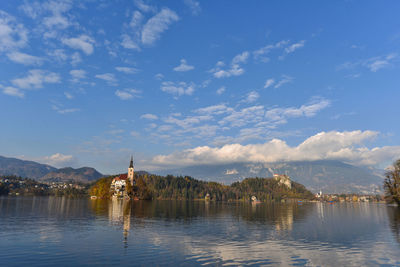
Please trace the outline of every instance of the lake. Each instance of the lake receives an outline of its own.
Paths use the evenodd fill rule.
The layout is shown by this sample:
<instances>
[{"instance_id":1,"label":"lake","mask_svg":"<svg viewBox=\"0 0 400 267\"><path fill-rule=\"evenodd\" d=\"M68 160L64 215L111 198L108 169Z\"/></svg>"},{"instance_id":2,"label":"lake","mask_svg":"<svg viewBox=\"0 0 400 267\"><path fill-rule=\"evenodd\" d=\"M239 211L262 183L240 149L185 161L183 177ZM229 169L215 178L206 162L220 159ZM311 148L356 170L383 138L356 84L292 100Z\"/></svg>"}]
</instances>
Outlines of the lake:
<instances>
[{"instance_id":1,"label":"lake","mask_svg":"<svg viewBox=\"0 0 400 267\"><path fill-rule=\"evenodd\" d=\"M221 203L198 201L134 201L77 199L54 197L1 197L0 202L0 266L83 266L136 265L140 266L167 265L259 265L310 266L374 266L378 265L393 266L400 266L400 209L383 204L369 203L338 203L334 204L320 203L287 204L269 203L252 204L242 203Z\"/></svg>"}]
</instances>

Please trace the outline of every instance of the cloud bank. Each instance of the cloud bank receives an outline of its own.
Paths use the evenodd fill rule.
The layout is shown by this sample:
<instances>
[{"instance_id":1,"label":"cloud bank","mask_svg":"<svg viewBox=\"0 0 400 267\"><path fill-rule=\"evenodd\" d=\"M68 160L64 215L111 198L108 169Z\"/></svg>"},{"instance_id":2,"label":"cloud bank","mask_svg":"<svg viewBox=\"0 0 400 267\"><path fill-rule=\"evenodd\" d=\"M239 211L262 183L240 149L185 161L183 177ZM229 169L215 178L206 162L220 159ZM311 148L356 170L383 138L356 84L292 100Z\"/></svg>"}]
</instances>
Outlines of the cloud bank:
<instances>
[{"instance_id":1,"label":"cloud bank","mask_svg":"<svg viewBox=\"0 0 400 267\"><path fill-rule=\"evenodd\" d=\"M153 164L159 166L185 166L207 164L221 164L258 162L259 163L268 163L292 161L335 160L340 160L358 165L364 165L373 166L387 162L389 163L400 156L400 146L393 146L377 147L370 149L365 146L366 142L377 137L379 133L374 131L362 131L358 130L340 132L336 131L326 132L321 132L308 138L300 144L296 146L289 146L285 141L278 139L274 139L263 144L250 144L246 145L236 144L230 144L219 147L202 146L177 152L167 155L157 155L152 160Z\"/></svg>"}]
</instances>

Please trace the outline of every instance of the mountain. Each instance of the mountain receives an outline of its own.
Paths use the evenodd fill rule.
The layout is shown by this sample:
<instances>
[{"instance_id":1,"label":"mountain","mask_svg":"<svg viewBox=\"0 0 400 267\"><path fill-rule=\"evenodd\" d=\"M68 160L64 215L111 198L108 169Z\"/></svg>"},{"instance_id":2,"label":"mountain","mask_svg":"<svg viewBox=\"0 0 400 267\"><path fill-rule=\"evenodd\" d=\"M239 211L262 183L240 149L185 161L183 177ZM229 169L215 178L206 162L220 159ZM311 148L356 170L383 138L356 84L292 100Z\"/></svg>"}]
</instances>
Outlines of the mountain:
<instances>
[{"instance_id":1,"label":"mountain","mask_svg":"<svg viewBox=\"0 0 400 267\"><path fill-rule=\"evenodd\" d=\"M84 167L76 169L70 167L57 169L57 168L48 165L35 162L0 156L0 175L13 175L20 176L26 178L30 178L42 181L58 181L65 182L69 181L84 182L90 182L98 179L103 176L103 175L93 168L88 167Z\"/></svg>"},{"instance_id":2,"label":"mountain","mask_svg":"<svg viewBox=\"0 0 400 267\"><path fill-rule=\"evenodd\" d=\"M291 179L306 186L309 189L314 192L321 190L325 193L362 193L367 194L381 193L381 189L383 180L380 170L370 169L355 166L338 161L332 160L321 160L317 161L305 161L272 163L245 163L231 164L191 166L183 168L164 170L155 172L162 175L170 174L177 175L189 175L198 179L222 182L228 184L249 177L272 177L274 173L289 175Z\"/></svg>"},{"instance_id":3,"label":"mountain","mask_svg":"<svg viewBox=\"0 0 400 267\"><path fill-rule=\"evenodd\" d=\"M153 172L157 174L164 175L170 174L177 175L186 175L207 181L211 181L222 182L227 184L250 177L271 177L275 173L289 175L292 180L304 185L313 192L317 192L321 190L325 193L366 193L371 194L378 193L382 193L383 171L375 169L369 169L355 166L338 161L330 160L321 160L319 161L306 161L271 163L246 163L211 165L203 165L191 166L183 168L171 169ZM76 169L70 168L64 168L58 169L48 165L29 161L12 158L8 158L0 156L0 175L15 175L45 181L70 181L89 182L104 176L93 168L85 167Z\"/></svg>"},{"instance_id":4,"label":"mountain","mask_svg":"<svg viewBox=\"0 0 400 267\"><path fill-rule=\"evenodd\" d=\"M45 175L39 179L40 181L47 182L65 182L70 181L87 183L98 179L103 176L103 175L96 170L96 169L88 167L84 167L76 169L70 168L72 167L67 167L65 168L61 168L57 170L51 172Z\"/></svg>"},{"instance_id":5,"label":"mountain","mask_svg":"<svg viewBox=\"0 0 400 267\"><path fill-rule=\"evenodd\" d=\"M45 175L50 172L57 170L57 169L51 166L45 164L41 164L36 162L11 158L0 156L0 175L13 175L30 178L37 179Z\"/></svg>"}]
</instances>

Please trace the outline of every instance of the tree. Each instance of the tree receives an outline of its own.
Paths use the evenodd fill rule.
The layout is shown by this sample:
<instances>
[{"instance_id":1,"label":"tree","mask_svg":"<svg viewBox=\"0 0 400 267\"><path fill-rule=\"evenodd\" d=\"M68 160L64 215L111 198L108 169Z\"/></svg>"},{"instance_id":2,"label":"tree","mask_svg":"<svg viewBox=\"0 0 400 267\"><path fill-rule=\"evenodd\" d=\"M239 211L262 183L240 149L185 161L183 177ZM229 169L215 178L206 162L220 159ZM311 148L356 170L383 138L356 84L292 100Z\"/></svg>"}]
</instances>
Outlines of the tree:
<instances>
[{"instance_id":1,"label":"tree","mask_svg":"<svg viewBox=\"0 0 400 267\"><path fill-rule=\"evenodd\" d=\"M387 171L385 175L384 186L385 191L387 200L391 202L395 202L400 205L400 159L393 164L393 168L391 170Z\"/></svg>"}]
</instances>

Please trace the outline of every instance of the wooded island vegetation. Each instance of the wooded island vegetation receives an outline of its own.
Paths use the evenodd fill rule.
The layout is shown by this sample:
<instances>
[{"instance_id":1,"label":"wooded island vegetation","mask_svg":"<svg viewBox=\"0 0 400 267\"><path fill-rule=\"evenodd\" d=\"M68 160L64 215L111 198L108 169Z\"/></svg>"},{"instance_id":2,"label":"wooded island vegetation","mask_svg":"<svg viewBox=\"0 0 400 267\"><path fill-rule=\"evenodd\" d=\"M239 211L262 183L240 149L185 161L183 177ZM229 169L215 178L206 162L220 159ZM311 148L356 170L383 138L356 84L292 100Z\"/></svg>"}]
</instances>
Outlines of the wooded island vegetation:
<instances>
[{"instance_id":1,"label":"wooded island vegetation","mask_svg":"<svg viewBox=\"0 0 400 267\"><path fill-rule=\"evenodd\" d=\"M166 177L150 174L135 174L135 184L132 186L128 183L126 190L130 197L146 200L155 199L173 199L188 200L203 199L208 195L210 200L219 201L248 200L253 196L262 201L279 201L283 199L311 199L314 197L312 193L306 189L303 185L292 181L292 186L289 188L272 178L247 178L240 182L236 182L230 185L225 185L215 182L209 182L198 180L188 176L181 176L177 177L170 175L164 176ZM109 176L98 180L89 190L89 195L101 198L110 198L113 192L109 189L114 176Z\"/></svg>"}]
</instances>

